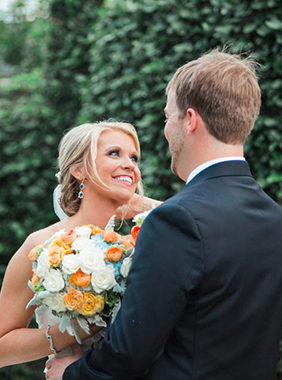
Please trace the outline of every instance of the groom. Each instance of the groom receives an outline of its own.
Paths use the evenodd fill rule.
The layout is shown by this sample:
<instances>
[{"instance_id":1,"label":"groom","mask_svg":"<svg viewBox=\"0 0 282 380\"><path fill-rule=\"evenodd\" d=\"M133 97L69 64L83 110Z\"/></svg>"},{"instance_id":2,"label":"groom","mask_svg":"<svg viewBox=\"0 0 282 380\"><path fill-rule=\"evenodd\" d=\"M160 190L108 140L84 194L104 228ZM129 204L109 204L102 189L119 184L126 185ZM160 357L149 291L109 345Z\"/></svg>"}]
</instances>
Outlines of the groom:
<instances>
[{"instance_id":1,"label":"groom","mask_svg":"<svg viewBox=\"0 0 282 380\"><path fill-rule=\"evenodd\" d=\"M97 349L85 353L83 357L65 369L63 380L132 380L136 379L153 380L268 380L275 379L282 320L282 212L279 206L266 195L252 177L249 167L243 156L243 147L258 115L260 106L260 91L252 62L227 53L214 51L179 68L168 85L167 90L166 120L165 133L172 155L172 172L188 183L181 192L154 210L145 221L137 240L136 251L121 308L114 323Z\"/></svg>"}]
</instances>

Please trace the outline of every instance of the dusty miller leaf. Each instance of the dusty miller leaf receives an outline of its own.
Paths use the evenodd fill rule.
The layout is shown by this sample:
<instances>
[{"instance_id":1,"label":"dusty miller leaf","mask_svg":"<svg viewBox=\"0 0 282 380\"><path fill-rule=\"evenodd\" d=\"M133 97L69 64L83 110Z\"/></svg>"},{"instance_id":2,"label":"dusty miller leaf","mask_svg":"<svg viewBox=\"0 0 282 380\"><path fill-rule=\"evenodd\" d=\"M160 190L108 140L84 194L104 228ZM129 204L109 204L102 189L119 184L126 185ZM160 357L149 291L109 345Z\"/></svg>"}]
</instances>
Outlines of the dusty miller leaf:
<instances>
[{"instance_id":1,"label":"dusty miller leaf","mask_svg":"<svg viewBox=\"0 0 282 380\"><path fill-rule=\"evenodd\" d=\"M36 295L37 299L42 299L50 297L52 298L57 294L47 291L43 291L41 292Z\"/></svg>"},{"instance_id":2,"label":"dusty miller leaf","mask_svg":"<svg viewBox=\"0 0 282 380\"><path fill-rule=\"evenodd\" d=\"M106 231L114 231L115 223L115 219L116 215L113 215L110 219L105 228Z\"/></svg>"},{"instance_id":3,"label":"dusty miller leaf","mask_svg":"<svg viewBox=\"0 0 282 380\"><path fill-rule=\"evenodd\" d=\"M122 294L124 293L125 289L123 288L118 284L116 284L113 289L113 292L117 293Z\"/></svg>"},{"instance_id":4,"label":"dusty miller leaf","mask_svg":"<svg viewBox=\"0 0 282 380\"><path fill-rule=\"evenodd\" d=\"M107 325L105 321L98 315L93 316L95 317L88 317L87 319L90 324L95 324L96 326L103 327L107 327Z\"/></svg>"},{"instance_id":5,"label":"dusty miller leaf","mask_svg":"<svg viewBox=\"0 0 282 380\"><path fill-rule=\"evenodd\" d=\"M28 287L34 292L34 289L33 289L31 281L29 279L28 283Z\"/></svg>"},{"instance_id":6,"label":"dusty miller leaf","mask_svg":"<svg viewBox=\"0 0 282 380\"><path fill-rule=\"evenodd\" d=\"M30 306L38 305L41 305L41 301L37 300L35 296L29 301L29 302L26 307L27 310Z\"/></svg>"},{"instance_id":7,"label":"dusty miller leaf","mask_svg":"<svg viewBox=\"0 0 282 380\"><path fill-rule=\"evenodd\" d=\"M77 325L74 321L73 319L69 322L71 322L71 326L74 333L74 335L76 339L76 341L80 344L82 343L78 333L78 329Z\"/></svg>"},{"instance_id":8,"label":"dusty miller leaf","mask_svg":"<svg viewBox=\"0 0 282 380\"><path fill-rule=\"evenodd\" d=\"M60 331L63 333L67 330L72 327L71 324L71 317L69 315L65 314L62 317L62 319L59 326Z\"/></svg>"},{"instance_id":9,"label":"dusty miller leaf","mask_svg":"<svg viewBox=\"0 0 282 380\"><path fill-rule=\"evenodd\" d=\"M80 316L78 316L77 319L77 321L81 328L89 335L90 335L90 331L89 326L86 319L84 317Z\"/></svg>"},{"instance_id":10,"label":"dusty miller leaf","mask_svg":"<svg viewBox=\"0 0 282 380\"><path fill-rule=\"evenodd\" d=\"M113 323L119 310L121 306L121 301L120 298L114 307L112 313L111 323Z\"/></svg>"}]
</instances>

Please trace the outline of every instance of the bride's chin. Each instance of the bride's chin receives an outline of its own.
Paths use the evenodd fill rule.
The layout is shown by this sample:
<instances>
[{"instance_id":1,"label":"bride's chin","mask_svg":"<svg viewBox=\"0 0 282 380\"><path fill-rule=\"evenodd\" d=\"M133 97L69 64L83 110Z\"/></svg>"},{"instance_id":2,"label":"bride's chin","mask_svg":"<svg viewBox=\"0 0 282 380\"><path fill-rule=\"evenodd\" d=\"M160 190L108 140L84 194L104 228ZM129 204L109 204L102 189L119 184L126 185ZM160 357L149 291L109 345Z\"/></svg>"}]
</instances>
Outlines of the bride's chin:
<instances>
[{"instance_id":1,"label":"bride's chin","mask_svg":"<svg viewBox=\"0 0 282 380\"><path fill-rule=\"evenodd\" d=\"M118 192L118 191L114 193L114 198L119 204L119 206L118 207L123 205L129 203L132 198L134 194L134 192Z\"/></svg>"}]
</instances>

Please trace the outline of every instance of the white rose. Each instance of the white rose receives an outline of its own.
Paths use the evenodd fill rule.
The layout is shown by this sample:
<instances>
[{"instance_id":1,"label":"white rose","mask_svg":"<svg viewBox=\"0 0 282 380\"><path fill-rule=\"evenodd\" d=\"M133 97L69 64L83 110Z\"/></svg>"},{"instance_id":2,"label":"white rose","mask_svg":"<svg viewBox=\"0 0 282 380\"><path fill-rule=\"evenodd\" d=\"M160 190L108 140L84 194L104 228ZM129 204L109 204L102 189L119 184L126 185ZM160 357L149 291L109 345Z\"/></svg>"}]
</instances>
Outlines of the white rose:
<instances>
[{"instance_id":1,"label":"white rose","mask_svg":"<svg viewBox=\"0 0 282 380\"><path fill-rule=\"evenodd\" d=\"M89 274L103 267L105 267L104 256L103 252L98 248L94 247L84 249L80 251L79 257L80 267L82 271L86 274Z\"/></svg>"},{"instance_id":2,"label":"white rose","mask_svg":"<svg viewBox=\"0 0 282 380\"><path fill-rule=\"evenodd\" d=\"M79 251L84 249L89 248L94 246L94 244L90 239L82 237L78 237L72 244L72 249Z\"/></svg>"},{"instance_id":3,"label":"white rose","mask_svg":"<svg viewBox=\"0 0 282 380\"><path fill-rule=\"evenodd\" d=\"M89 239L92 232L92 229L90 227L86 226L82 227L76 228L75 229L76 234L80 237Z\"/></svg>"},{"instance_id":4,"label":"white rose","mask_svg":"<svg viewBox=\"0 0 282 380\"><path fill-rule=\"evenodd\" d=\"M121 266L120 271L121 274L125 279L128 275L129 271L131 267L132 262L132 258L128 257L126 258L125 258Z\"/></svg>"},{"instance_id":5,"label":"white rose","mask_svg":"<svg viewBox=\"0 0 282 380\"><path fill-rule=\"evenodd\" d=\"M59 313L59 312L63 312L67 310L64 304L63 299L64 295L59 293L53 297L49 297L45 299L44 298L44 303L53 310Z\"/></svg>"},{"instance_id":6,"label":"white rose","mask_svg":"<svg viewBox=\"0 0 282 380\"><path fill-rule=\"evenodd\" d=\"M108 265L98 270L93 272L91 278L91 283L95 292L100 293L105 290L109 290L113 288L116 284L114 267L112 265Z\"/></svg>"},{"instance_id":7,"label":"white rose","mask_svg":"<svg viewBox=\"0 0 282 380\"><path fill-rule=\"evenodd\" d=\"M45 278L45 279L42 283L46 290L50 291L51 292L58 292L64 288L65 284L61 274L58 270L52 269L50 271Z\"/></svg>"},{"instance_id":8,"label":"white rose","mask_svg":"<svg viewBox=\"0 0 282 380\"><path fill-rule=\"evenodd\" d=\"M71 254L64 256L62 262L62 269L64 273L68 274L72 274L77 272L80 266L79 255Z\"/></svg>"},{"instance_id":9,"label":"white rose","mask_svg":"<svg viewBox=\"0 0 282 380\"><path fill-rule=\"evenodd\" d=\"M61 235L66 233L66 230L64 229L62 229L58 231L53 235L52 236L52 237L48 239L45 243L48 244L54 239L57 237L61 236Z\"/></svg>"},{"instance_id":10,"label":"white rose","mask_svg":"<svg viewBox=\"0 0 282 380\"><path fill-rule=\"evenodd\" d=\"M148 210L150 211L146 211L142 213L137 214L133 219L133 223L134 221L137 225L141 226L146 217L149 215L152 210Z\"/></svg>"},{"instance_id":11,"label":"white rose","mask_svg":"<svg viewBox=\"0 0 282 380\"><path fill-rule=\"evenodd\" d=\"M37 260L37 274L41 279L46 277L45 276L48 274L50 266L48 256L49 251L45 248L44 248Z\"/></svg>"}]
</instances>

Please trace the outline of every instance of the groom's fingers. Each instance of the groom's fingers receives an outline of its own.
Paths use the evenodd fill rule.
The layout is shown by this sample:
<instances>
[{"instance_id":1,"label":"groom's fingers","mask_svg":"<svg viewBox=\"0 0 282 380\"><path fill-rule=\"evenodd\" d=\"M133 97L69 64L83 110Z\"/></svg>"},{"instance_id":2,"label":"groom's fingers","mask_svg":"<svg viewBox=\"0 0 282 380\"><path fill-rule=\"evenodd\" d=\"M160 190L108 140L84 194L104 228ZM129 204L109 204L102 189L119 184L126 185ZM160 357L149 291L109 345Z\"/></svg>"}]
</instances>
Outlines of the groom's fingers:
<instances>
[{"instance_id":1,"label":"groom's fingers","mask_svg":"<svg viewBox=\"0 0 282 380\"><path fill-rule=\"evenodd\" d=\"M47 369L48 370L51 368L53 359L48 359L45 364L45 366Z\"/></svg>"},{"instance_id":2,"label":"groom's fingers","mask_svg":"<svg viewBox=\"0 0 282 380\"><path fill-rule=\"evenodd\" d=\"M73 355L60 358L54 358L47 360L45 364L47 371L45 375L46 379L51 380L61 380L62 376L63 373L66 367L81 357L83 353L81 347L77 344L75 344L71 346L73 353Z\"/></svg>"}]
</instances>

